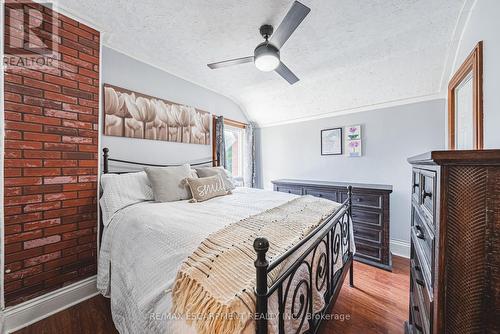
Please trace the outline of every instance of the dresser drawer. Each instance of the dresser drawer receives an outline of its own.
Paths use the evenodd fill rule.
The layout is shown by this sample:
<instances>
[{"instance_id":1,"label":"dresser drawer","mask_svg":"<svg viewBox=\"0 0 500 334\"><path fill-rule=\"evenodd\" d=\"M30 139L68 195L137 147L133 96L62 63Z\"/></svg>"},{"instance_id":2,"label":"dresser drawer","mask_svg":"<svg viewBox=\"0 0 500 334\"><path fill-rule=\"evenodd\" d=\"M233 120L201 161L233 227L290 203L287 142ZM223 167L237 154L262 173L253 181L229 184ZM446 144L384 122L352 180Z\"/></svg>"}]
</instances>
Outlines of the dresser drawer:
<instances>
[{"instance_id":1,"label":"dresser drawer","mask_svg":"<svg viewBox=\"0 0 500 334\"><path fill-rule=\"evenodd\" d=\"M410 297L410 305L411 323L413 331L413 333L418 334L425 334L429 333L429 332L425 330L425 321L422 317L418 303L414 300L414 296L412 294Z\"/></svg>"},{"instance_id":2,"label":"dresser drawer","mask_svg":"<svg viewBox=\"0 0 500 334\"><path fill-rule=\"evenodd\" d=\"M275 185L275 190L279 192L283 192L292 194L301 195L302 195L302 187L293 187L287 186Z\"/></svg>"},{"instance_id":3,"label":"dresser drawer","mask_svg":"<svg viewBox=\"0 0 500 334\"><path fill-rule=\"evenodd\" d=\"M421 174L419 169L413 168L412 173L412 199L416 204L420 204L421 186Z\"/></svg>"},{"instance_id":4,"label":"dresser drawer","mask_svg":"<svg viewBox=\"0 0 500 334\"><path fill-rule=\"evenodd\" d=\"M411 260L411 274L413 287L412 290L414 295L414 299L420 306L420 312L422 316L426 320L430 319L431 299L432 300L431 294L428 288L428 284L424 278L424 274L423 269L419 266L417 257Z\"/></svg>"},{"instance_id":5,"label":"dresser drawer","mask_svg":"<svg viewBox=\"0 0 500 334\"><path fill-rule=\"evenodd\" d=\"M412 215L411 238L420 260L422 266L430 272L430 268L432 268L432 260L434 257L434 235L428 226L424 221L420 215L419 210L412 206Z\"/></svg>"},{"instance_id":6,"label":"dresser drawer","mask_svg":"<svg viewBox=\"0 0 500 334\"><path fill-rule=\"evenodd\" d=\"M362 224L366 227L377 228L383 228L383 216L381 212L364 210L360 208L353 208L352 213L352 217L354 224Z\"/></svg>"},{"instance_id":7,"label":"dresser drawer","mask_svg":"<svg viewBox=\"0 0 500 334\"><path fill-rule=\"evenodd\" d=\"M411 301L410 306L413 317L415 329L425 334L430 333L430 304L426 295L428 296L428 294L424 283L418 281L418 276L415 276L416 272L412 269L412 279L410 289L411 295L410 297Z\"/></svg>"},{"instance_id":8,"label":"dresser drawer","mask_svg":"<svg viewBox=\"0 0 500 334\"><path fill-rule=\"evenodd\" d=\"M317 197L324 198L337 202L338 200L337 192L336 191L326 190L315 188L307 188L307 187L303 189L304 196L305 195L309 195Z\"/></svg>"},{"instance_id":9,"label":"dresser drawer","mask_svg":"<svg viewBox=\"0 0 500 334\"><path fill-rule=\"evenodd\" d=\"M421 205L422 211L426 219L430 226L434 229L434 215L436 196L436 173L432 171L421 170Z\"/></svg>"},{"instance_id":10,"label":"dresser drawer","mask_svg":"<svg viewBox=\"0 0 500 334\"><path fill-rule=\"evenodd\" d=\"M367 241L379 244L380 246L382 243L382 230L378 229L367 228L364 224L354 223L353 224L353 230L355 239L358 240Z\"/></svg>"},{"instance_id":11,"label":"dresser drawer","mask_svg":"<svg viewBox=\"0 0 500 334\"><path fill-rule=\"evenodd\" d=\"M356 253L355 256L357 258L367 259L369 260L378 262L382 261L382 257L381 250L380 246L372 244L368 242L366 242L356 237L356 234L355 236Z\"/></svg>"},{"instance_id":12,"label":"dresser drawer","mask_svg":"<svg viewBox=\"0 0 500 334\"><path fill-rule=\"evenodd\" d=\"M416 254L414 244L411 256L410 263L411 271L416 283L427 291L429 291L426 296L426 299L430 305L432 298L432 293L433 289L432 280L432 275L430 270L427 266L423 265L417 253Z\"/></svg>"},{"instance_id":13,"label":"dresser drawer","mask_svg":"<svg viewBox=\"0 0 500 334\"><path fill-rule=\"evenodd\" d=\"M375 194L361 194L353 193L352 199L352 203L353 207L362 207L369 208L382 209L383 200L383 196ZM344 202L347 198L347 193L343 192L341 194L341 202Z\"/></svg>"}]
</instances>

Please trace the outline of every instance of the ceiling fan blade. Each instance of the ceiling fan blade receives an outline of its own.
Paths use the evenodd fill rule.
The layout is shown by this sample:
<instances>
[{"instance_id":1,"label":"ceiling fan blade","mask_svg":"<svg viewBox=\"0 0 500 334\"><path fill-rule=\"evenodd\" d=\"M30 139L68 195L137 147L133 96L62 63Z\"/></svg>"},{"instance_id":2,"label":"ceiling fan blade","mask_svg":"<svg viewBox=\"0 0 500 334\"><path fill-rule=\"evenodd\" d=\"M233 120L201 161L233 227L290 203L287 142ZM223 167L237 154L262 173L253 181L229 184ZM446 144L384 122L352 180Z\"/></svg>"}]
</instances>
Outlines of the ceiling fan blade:
<instances>
[{"instance_id":1,"label":"ceiling fan blade","mask_svg":"<svg viewBox=\"0 0 500 334\"><path fill-rule=\"evenodd\" d=\"M279 66L274 70L290 84L292 85L298 81L299 81L299 78L282 62L280 62Z\"/></svg>"},{"instance_id":2,"label":"ceiling fan blade","mask_svg":"<svg viewBox=\"0 0 500 334\"><path fill-rule=\"evenodd\" d=\"M298 1L295 1L290 9L279 26L273 34L272 34L270 42L279 49L282 47L296 29L308 14L310 12L310 8L309 8Z\"/></svg>"},{"instance_id":3,"label":"ceiling fan blade","mask_svg":"<svg viewBox=\"0 0 500 334\"><path fill-rule=\"evenodd\" d=\"M235 59L219 62L208 64L207 65L209 68L214 69L236 65L246 63L252 62L254 61L254 57L253 56L249 56L247 57L237 58Z\"/></svg>"}]
</instances>

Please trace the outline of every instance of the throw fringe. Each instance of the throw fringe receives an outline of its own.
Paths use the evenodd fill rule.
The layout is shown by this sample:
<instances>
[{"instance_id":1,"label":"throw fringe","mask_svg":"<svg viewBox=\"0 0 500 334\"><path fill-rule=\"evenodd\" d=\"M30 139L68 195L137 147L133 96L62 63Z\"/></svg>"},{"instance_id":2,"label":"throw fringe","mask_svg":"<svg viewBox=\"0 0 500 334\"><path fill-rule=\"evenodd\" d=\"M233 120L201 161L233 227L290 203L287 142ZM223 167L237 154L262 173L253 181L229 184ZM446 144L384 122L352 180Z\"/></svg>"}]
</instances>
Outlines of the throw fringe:
<instances>
[{"instance_id":1,"label":"throw fringe","mask_svg":"<svg viewBox=\"0 0 500 334\"><path fill-rule=\"evenodd\" d=\"M199 334L230 334L241 333L253 318L255 310L255 299L253 292L255 285L255 270L252 259L255 254L252 245L256 236L265 235L271 244L267 255L270 260L282 254L306 236L309 232L320 224L339 204L331 201L310 196L302 196L277 207L239 221L216 232L203 241L190 257L184 261L177 274L172 293L172 313L183 316L188 324L194 326ZM285 263L283 263L268 275L270 285L277 278Z\"/></svg>"}]
</instances>

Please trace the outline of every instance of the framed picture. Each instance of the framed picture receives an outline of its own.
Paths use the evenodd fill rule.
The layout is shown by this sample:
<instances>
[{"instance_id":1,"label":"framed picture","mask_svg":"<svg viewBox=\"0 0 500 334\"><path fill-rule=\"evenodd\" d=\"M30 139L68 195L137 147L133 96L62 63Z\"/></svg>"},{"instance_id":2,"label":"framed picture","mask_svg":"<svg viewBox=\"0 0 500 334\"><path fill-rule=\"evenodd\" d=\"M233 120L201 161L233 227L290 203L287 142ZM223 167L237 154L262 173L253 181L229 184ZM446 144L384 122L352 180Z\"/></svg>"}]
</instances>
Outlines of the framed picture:
<instances>
[{"instance_id":1,"label":"framed picture","mask_svg":"<svg viewBox=\"0 0 500 334\"><path fill-rule=\"evenodd\" d=\"M195 144L210 145L211 141L210 131L211 117L208 112L189 106L150 96L112 85L104 84L104 130L104 135L133 138Z\"/></svg>"},{"instance_id":2,"label":"framed picture","mask_svg":"<svg viewBox=\"0 0 500 334\"><path fill-rule=\"evenodd\" d=\"M360 157L362 154L362 148L361 129L361 125L354 125L346 127L346 133L347 131L346 137L347 155L350 157Z\"/></svg>"},{"instance_id":3,"label":"framed picture","mask_svg":"<svg viewBox=\"0 0 500 334\"><path fill-rule=\"evenodd\" d=\"M482 42L479 42L471 53L455 74L450 81L448 88L448 145L450 150L460 150L483 149L483 85L482 81L483 73L483 49Z\"/></svg>"},{"instance_id":4,"label":"framed picture","mask_svg":"<svg viewBox=\"0 0 500 334\"><path fill-rule=\"evenodd\" d=\"M360 140L361 138L361 125L355 125L347 127L347 139L350 140Z\"/></svg>"},{"instance_id":5,"label":"framed picture","mask_svg":"<svg viewBox=\"0 0 500 334\"><path fill-rule=\"evenodd\" d=\"M347 145L348 147L348 153L349 157L359 157L361 156L362 144L360 139L355 139L357 140L352 140L348 141Z\"/></svg>"},{"instance_id":6,"label":"framed picture","mask_svg":"<svg viewBox=\"0 0 500 334\"><path fill-rule=\"evenodd\" d=\"M343 139L342 128L333 128L331 129L327 129L321 130L321 155L343 155Z\"/></svg>"}]
</instances>

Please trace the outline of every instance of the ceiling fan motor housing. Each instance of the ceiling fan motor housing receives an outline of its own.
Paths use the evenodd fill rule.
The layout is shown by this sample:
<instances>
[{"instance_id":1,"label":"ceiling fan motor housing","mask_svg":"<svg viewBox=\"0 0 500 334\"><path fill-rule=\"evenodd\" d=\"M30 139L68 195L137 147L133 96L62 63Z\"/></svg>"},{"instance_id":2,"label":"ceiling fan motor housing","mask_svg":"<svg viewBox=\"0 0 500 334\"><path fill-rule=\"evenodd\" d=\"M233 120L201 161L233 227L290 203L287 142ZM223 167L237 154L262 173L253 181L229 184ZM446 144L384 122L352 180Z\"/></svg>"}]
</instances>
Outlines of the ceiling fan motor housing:
<instances>
[{"instance_id":1,"label":"ceiling fan motor housing","mask_svg":"<svg viewBox=\"0 0 500 334\"><path fill-rule=\"evenodd\" d=\"M259 31L263 38L267 40L273 33L274 29L272 25L262 25L259 30Z\"/></svg>"}]
</instances>

